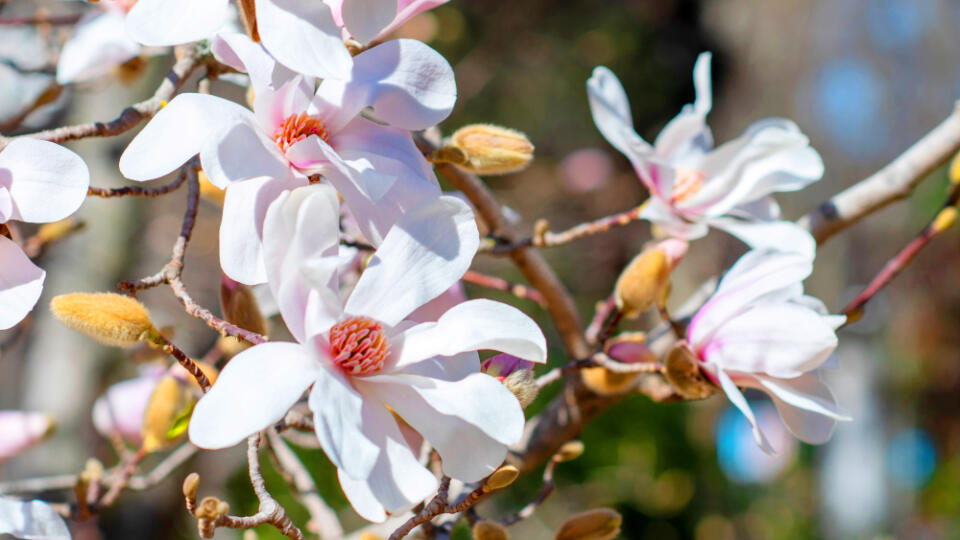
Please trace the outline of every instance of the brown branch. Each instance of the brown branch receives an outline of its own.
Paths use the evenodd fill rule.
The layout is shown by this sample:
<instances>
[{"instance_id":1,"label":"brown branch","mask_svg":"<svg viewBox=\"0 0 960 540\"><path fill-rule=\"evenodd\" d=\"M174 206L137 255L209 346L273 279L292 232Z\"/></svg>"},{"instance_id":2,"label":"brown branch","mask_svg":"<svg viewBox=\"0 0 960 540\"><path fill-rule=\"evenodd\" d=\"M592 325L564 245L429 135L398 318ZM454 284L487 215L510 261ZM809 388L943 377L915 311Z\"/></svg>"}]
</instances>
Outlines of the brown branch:
<instances>
[{"instance_id":1,"label":"brown branch","mask_svg":"<svg viewBox=\"0 0 960 540\"><path fill-rule=\"evenodd\" d=\"M95 196L105 198L110 198L128 196L135 196L152 198L164 195L174 191L183 185L187 178L187 171L183 169L176 179L168 184L162 186L152 187L128 186L117 188L100 188L92 186L88 188L88 196Z\"/></svg>"},{"instance_id":2,"label":"brown branch","mask_svg":"<svg viewBox=\"0 0 960 540\"><path fill-rule=\"evenodd\" d=\"M797 223L812 233L819 244L876 211L895 201L908 197L916 186L960 150L960 107L956 106L952 114L898 157L879 171L839 193L800 219Z\"/></svg>"},{"instance_id":3,"label":"brown branch","mask_svg":"<svg viewBox=\"0 0 960 540\"><path fill-rule=\"evenodd\" d=\"M37 14L29 16L9 17L0 18L0 26L42 25L50 25L55 26L72 25L78 22L82 15L81 14L59 15L51 15L39 12Z\"/></svg>"},{"instance_id":4,"label":"brown branch","mask_svg":"<svg viewBox=\"0 0 960 540\"><path fill-rule=\"evenodd\" d=\"M206 375L200 368L198 364L183 351L171 342L160 333L156 333L156 338L161 346L164 353L173 356L184 369L191 374L204 393L208 392L213 386Z\"/></svg>"},{"instance_id":5,"label":"brown branch","mask_svg":"<svg viewBox=\"0 0 960 540\"><path fill-rule=\"evenodd\" d=\"M303 505L308 511L311 517L308 529L316 532L321 539L334 539L342 537L344 532L334 511L322 498L312 477L302 462L275 430L271 429L266 431L270 445L281 469L291 474L293 487L298 494Z\"/></svg>"},{"instance_id":6,"label":"brown branch","mask_svg":"<svg viewBox=\"0 0 960 540\"><path fill-rule=\"evenodd\" d=\"M495 276L491 276L468 270L462 278L463 281L488 288L503 291L511 294L519 298L533 301L545 309L547 304L542 294L536 290L521 284L516 284Z\"/></svg>"},{"instance_id":7,"label":"brown branch","mask_svg":"<svg viewBox=\"0 0 960 540\"><path fill-rule=\"evenodd\" d=\"M134 454L122 468L117 478L112 484L110 488L104 495L97 504L98 508L104 508L112 506L136 470L137 466L147 454L146 450L142 448Z\"/></svg>"},{"instance_id":8,"label":"brown branch","mask_svg":"<svg viewBox=\"0 0 960 540\"><path fill-rule=\"evenodd\" d=\"M556 466L565 460L560 454L555 454L546 465L542 478L543 484L541 490L533 500L516 513L501 520L501 524L508 527L533 515L536 510L555 490L556 486L553 477Z\"/></svg>"}]
</instances>

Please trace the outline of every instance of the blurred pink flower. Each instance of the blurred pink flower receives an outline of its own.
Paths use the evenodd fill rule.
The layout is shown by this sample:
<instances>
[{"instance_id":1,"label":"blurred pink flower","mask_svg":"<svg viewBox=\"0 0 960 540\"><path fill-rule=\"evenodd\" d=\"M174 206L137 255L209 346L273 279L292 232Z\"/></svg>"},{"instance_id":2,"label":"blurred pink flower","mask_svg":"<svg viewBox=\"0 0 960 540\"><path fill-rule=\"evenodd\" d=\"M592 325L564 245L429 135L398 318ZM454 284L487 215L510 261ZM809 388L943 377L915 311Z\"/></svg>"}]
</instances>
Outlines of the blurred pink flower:
<instances>
[{"instance_id":1,"label":"blurred pink flower","mask_svg":"<svg viewBox=\"0 0 960 540\"><path fill-rule=\"evenodd\" d=\"M569 153L560 163L560 168L565 186L574 193L587 193L601 188L608 184L614 171L613 162L607 153L597 148L586 148Z\"/></svg>"},{"instance_id":2,"label":"blurred pink flower","mask_svg":"<svg viewBox=\"0 0 960 540\"><path fill-rule=\"evenodd\" d=\"M93 423L97 431L105 437L119 436L127 442L135 446L140 446L145 412L151 396L168 369L158 365L148 365L141 368L140 376L111 385L105 393L94 402L92 413Z\"/></svg>"},{"instance_id":3,"label":"blurred pink flower","mask_svg":"<svg viewBox=\"0 0 960 540\"><path fill-rule=\"evenodd\" d=\"M0 415L0 461L10 458L22 452L32 446L44 440L51 432L55 426L55 421L51 416L45 413L19 411L15 410L1 410Z\"/></svg>"}]
</instances>

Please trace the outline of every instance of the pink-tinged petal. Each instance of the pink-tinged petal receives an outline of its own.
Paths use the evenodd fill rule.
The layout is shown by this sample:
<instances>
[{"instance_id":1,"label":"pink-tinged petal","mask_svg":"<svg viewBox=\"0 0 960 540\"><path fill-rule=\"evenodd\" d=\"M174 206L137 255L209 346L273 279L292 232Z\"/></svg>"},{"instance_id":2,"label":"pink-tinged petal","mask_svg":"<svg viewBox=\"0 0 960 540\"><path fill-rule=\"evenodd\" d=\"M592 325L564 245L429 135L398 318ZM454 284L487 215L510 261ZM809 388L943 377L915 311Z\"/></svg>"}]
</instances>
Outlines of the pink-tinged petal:
<instances>
[{"instance_id":1,"label":"pink-tinged petal","mask_svg":"<svg viewBox=\"0 0 960 540\"><path fill-rule=\"evenodd\" d=\"M833 329L821 315L803 306L787 302L769 302L756 305L721 325L706 342L698 344L698 352L706 362L714 364L723 369L751 373L763 373L782 378L793 378L819 367L837 346L837 338Z\"/></svg>"},{"instance_id":2,"label":"pink-tinged petal","mask_svg":"<svg viewBox=\"0 0 960 540\"><path fill-rule=\"evenodd\" d=\"M534 369L535 365L534 363L506 353L502 353L489 358L482 363L481 367L481 371L486 374L496 378L502 382L508 376L515 371L528 370Z\"/></svg>"},{"instance_id":3,"label":"pink-tinged petal","mask_svg":"<svg viewBox=\"0 0 960 540\"><path fill-rule=\"evenodd\" d=\"M224 190L232 182L260 176L282 178L291 174L289 165L275 144L248 115L244 114L241 121L211 137L200 150L200 161L212 184ZM241 109L245 113L250 113L245 109Z\"/></svg>"},{"instance_id":4,"label":"pink-tinged petal","mask_svg":"<svg viewBox=\"0 0 960 540\"><path fill-rule=\"evenodd\" d=\"M30 540L71 540L70 532L63 518L48 504L40 500L24 501L4 497L0 497L0 534L9 534L15 537Z\"/></svg>"},{"instance_id":5,"label":"pink-tinged petal","mask_svg":"<svg viewBox=\"0 0 960 540\"><path fill-rule=\"evenodd\" d=\"M259 32L263 45L277 60L297 72L317 77L347 79L354 62L342 41L340 29L334 24L329 7L321 2L305 2L301 0L258 0L255 5Z\"/></svg>"},{"instance_id":6,"label":"pink-tinged petal","mask_svg":"<svg viewBox=\"0 0 960 540\"><path fill-rule=\"evenodd\" d=\"M167 370L159 366L150 366L141 370L142 376L111 385L94 403L92 411L92 418L95 429L105 437L119 436L134 445L140 445L145 412L151 396L157 385Z\"/></svg>"},{"instance_id":7,"label":"pink-tinged petal","mask_svg":"<svg viewBox=\"0 0 960 540\"><path fill-rule=\"evenodd\" d=\"M91 80L110 73L113 68L139 55L142 47L128 36L125 29L126 17L121 11L109 11L89 12L77 23L74 33L62 48L58 61L56 77L58 84L63 85Z\"/></svg>"},{"instance_id":8,"label":"pink-tinged petal","mask_svg":"<svg viewBox=\"0 0 960 540\"><path fill-rule=\"evenodd\" d=\"M641 218L647 220L656 225L663 236L685 241L689 241L701 238L709 232L709 228L707 224L701 221L688 221L677 215L665 200L657 195L652 194L639 214Z\"/></svg>"},{"instance_id":9,"label":"pink-tinged petal","mask_svg":"<svg viewBox=\"0 0 960 540\"><path fill-rule=\"evenodd\" d=\"M751 425L755 441L761 449L768 453L774 453L774 450L761 430L758 422L749 404L737 386L723 370L719 369L715 373L721 387L729 399L744 415Z\"/></svg>"},{"instance_id":10,"label":"pink-tinged petal","mask_svg":"<svg viewBox=\"0 0 960 540\"><path fill-rule=\"evenodd\" d=\"M544 363L547 357L546 341L542 332L535 322L519 310L506 304L485 299L474 299L459 304L442 315L437 322L422 323L403 332L403 348L394 355L392 369L402 372L406 366L437 356L452 356L466 351L494 350L535 362Z\"/></svg>"},{"instance_id":11,"label":"pink-tinged petal","mask_svg":"<svg viewBox=\"0 0 960 540\"><path fill-rule=\"evenodd\" d=\"M778 251L796 253L813 261L816 250L816 242L812 235L800 226L788 221L775 221L769 222L747 221L731 218L715 218L707 220L711 226L721 229L738 238L755 250Z\"/></svg>"},{"instance_id":12,"label":"pink-tinged petal","mask_svg":"<svg viewBox=\"0 0 960 540\"><path fill-rule=\"evenodd\" d=\"M223 270L231 279L251 285L266 282L267 276L262 253L262 242L264 222L268 207L284 190L291 190L307 184L305 179L290 176L280 179L261 177L231 183L226 190L219 236L220 240L220 263Z\"/></svg>"},{"instance_id":13,"label":"pink-tinged petal","mask_svg":"<svg viewBox=\"0 0 960 540\"><path fill-rule=\"evenodd\" d=\"M331 139L331 146L346 160L369 156L379 156L380 161L384 166L394 163L390 167L388 174L414 176L436 187L435 193L440 194L439 186L431 166L424 157L422 152L417 148L409 131L380 125L363 118L357 117L347 124ZM371 157L375 161L378 157Z\"/></svg>"},{"instance_id":14,"label":"pink-tinged petal","mask_svg":"<svg viewBox=\"0 0 960 540\"><path fill-rule=\"evenodd\" d=\"M374 468L366 479L360 480L351 479L344 471L338 469L338 479L346 497L356 512L365 519L375 522L385 521L388 513L397 514L410 508L428 497L436 491L438 482L431 472L421 465L395 422L391 420L386 426L379 442L381 454Z\"/></svg>"},{"instance_id":15,"label":"pink-tinged petal","mask_svg":"<svg viewBox=\"0 0 960 540\"><path fill-rule=\"evenodd\" d=\"M253 42L247 35L233 32L221 32L211 43L211 50L218 61L249 75L255 96L260 94L265 88L278 88L296 75L293 71L278 63L264 48L261 44Z\"/></svg>"},{"instance_id":16,"label":"pink-tinged petal","mask_svg":"<svg viewBox=\"0 0 960 540\"><path fill-rule=\"evenodd\" d=\"M395 17L391 23L379 33L378 37L384 37L395 30L409 20L420 13L444 4L450 0L397 0L397 12Z\"/></svg>"},{"instance_id":17,"label":"pink-tinged petal","mask_svg":"<svg viewBox=\"0 0 960 540\"><path fill-rule=\"evenodd\" d=\"M13 140L0 152L0 187L5 187L9 192L13 207L9 219L39 223L56 221L67 217L77 210L85 200L90 178L87 166L78 155L64 147L50 142L26 138Z\"/></svg>"},{"instance_id":18,"label":"pink-tinged petal","mask_svg":"<svg viewBox=\"0 0 960 540\"><path fill-rule=\"evenodd\" d=\"M340 6L341 19L348 32L353 38L362 43L366 43L377 37L395 18L397 6L397 0L350 0Z\"/></svg>"},{"instance_id":19,"label":"pink-tinged petal","mask_svg":"<svg viewBox=\"0 0 960 540\"><path fill-rule=\"evenodd\" d=\"M326 330L340 317L342 305L338 296L338 284L336 278L336 257L339 240L338 226L339 208L336 192L329 186L318 184L299 188L279 196L267 211L263 231L263 251L268 280L287 327L296 338L303 343L311 332L309 327ZM327 258L334 263L328 268L327 288L319 286L316 266L308 266L310 260Z\"/></svg>"},{"instance_id":20,"label":"pink-tinged petal","mask_svg":"<svg viewBox=\"0 0 960 540\"><path fill-rule=\"evenodd\" d=\"M292 343L271 342L253 346L234 357L220 374L212 389L197 402L189 426L190 441L201 448L214 449L230 447L240 442L250 435L279 421L314 381L322 368L310 349L298 344Z\"/></svg>"},{"instance_id":21,"label":"pink-tinged petal","mask_svg":"<svg viewBox=\"0 0 960 540\"><path fill-rule=\"evenodd\" d=\"M366 479L371 473L382 451L380 444L391 426L396 427L396 423L389 411L376 401L366 400L337 369L324 367L320 370L309 397L309 406L314 416L315 433L324 451L332 463L346 475L356 480Z\"/></svg>"},{"instance_id":22,"label":"pink-tinged petal","mask_svg":"<svg viewBox=\"0 0 960 540\"><path fill-rule=\"evenodd\" d=\"M364 315L383 322L390 326L396 325L407 315L445 291L467 271L479 245L479 235L473 212L468 205L454 197L442 196L425 201L406 212L395 224L371 259L349 298L344 311L353 315Z\"/></svg>"},{"instance_id":23,"label":"pink-tinged petal","mask_svg":"<svg viewBox=\"0 0 960 540\"><path fill-rule=\"evenodd\" d=\"M0 185L0 223L4 223L10 219L14 211L13 199L8 189L4 185Z\"/></svg>"},{"instance_id":24,"label":"pink-tinged petal","mask_svg":"<svg viewBox=\"0 0 960 540\"><path fill-rule=\"evenodd\" d=\"M453 70L444 57L427 45L415 40L400 39L389 41L365 51L354 58L354 66L348 82L341 90L347 94L356 93L364 97L363 105L373 107L375 116L387 123L399 128L411 130L425 129L442 121L450 114L456 101L457 91Z\"/></svg>"},{"instance_id":25,"label":"pink-tinged petal","mask_svg":"<svg viewBox=\"0 0 960 540\"><path fill-rule=\"evenodd\" d=\"M51 416L45 413L10 410L1 410L0 415L0 461L10 458L43 441L49 434L55 426L55 421Z\"/></svg>"},{"instance_id":26,"label":"pink-tinged petal","mask_svg":"<svg viewBox=\"0 0 960 540\"><path fill-rule=\"evenodd\" d=\"M417 309L406 317L406 319L415 322L431 322L436 321L445 313L452 308L468 299L462 282L459 281L454 284L442 294Z\"/></svg>"},{"instance_id":27,"label":"pink-tinged petal","mask_svg":"<svg viewBox=\"0 0 960 540\"><path fill-rule=\"evenodd\" d=\"M257 117L259 124L266 134L272 136L289 116L302 113L306 110L313 96L311 87L303 76L295 76L278 87L274 88L269 86L259 88L255 94L254 103L254 111Z\"/></svg>"},{"instance_id":28,"label":"pink-tinged petal","mask_svg":"<svg viewBox=\"0 0 960 540\"><path fill-rule=\"evenodd\" d=\"M21 321L33 308L41 295L45 274L43 270L34 265L18 245L4 236L0 235L0 261L4 261L0 266L0 330L9 329Z\"/></svg>"},{"instance_id":29,"label":"pink-tinged petal","mask_svg":"<svg viewBox=\"0 0 960 540\"><path fill-rule=\"evenodd\" d=\"M835 398L829 388L813 374L807 374L800 377L786 380L757 376L762 389L770 395L785 425L797 438L811 444L822 444L828 441L837 421L849 421L850 418L840 413L837 407Z\"/></svg>"},{"instance_id":30,"label":"pink-tinged petal","mask_svg":"<svg viewBox=\"0 0 960 540\"><path fill-rule=\"evenodd\" d=\"M141 43L151 46L169 46L201 40L212 36L229 20L229 0L139 0L131 9L127 16L127 30L132 37Z\"/></svg>"},{"instance_id":31,"label":"pink-tinged petal","mask_svg":"<svg viewBox=\"0 0 960 540\"><path fill-rule=\"evenodd\" d=\"M802 292L802 288L797 285L812 273L812 260L801 255L789 253L758 251L750 251L741 257L727 273L721 281L716 292L700 309L694 317L688 329L688 341L695 347L699 347L718 327L743 310L757 299L786 288L791 292Z\"/></svg>"},{"instance_id":32,"label":"pink-tinged petal","mask_svg":"<svg viewBox=\"0 0 960 540\"><path fill-rule=\"evenodd\" d=\"M712 54L703 52L699 57L694 68L694 79L696 94L695 104L688 105L669 123L664 128L658 136L654 145L658 154L679 166L691 167L695 165L696 161L713 146L712 132L706 123L706 117L712 106L710 66Z\"/></svg>"},{"instance_id":33,"label":"pink-tinged petal","mask_svg":"<svg viewBox=\"0 0 960 540\"><path fill-rule=\"evenodd\" d=\"M474 373L461 380L452 382L411 375L382 375L358 379L356 385L366 394L375 395L422 435L441 455L443 472L462 481L476 481L488 475L500 466L506 454L507 446L519 441L523 433L524 414L515 396L494 378L482 373Z\"/></svg>"}]
</instances>

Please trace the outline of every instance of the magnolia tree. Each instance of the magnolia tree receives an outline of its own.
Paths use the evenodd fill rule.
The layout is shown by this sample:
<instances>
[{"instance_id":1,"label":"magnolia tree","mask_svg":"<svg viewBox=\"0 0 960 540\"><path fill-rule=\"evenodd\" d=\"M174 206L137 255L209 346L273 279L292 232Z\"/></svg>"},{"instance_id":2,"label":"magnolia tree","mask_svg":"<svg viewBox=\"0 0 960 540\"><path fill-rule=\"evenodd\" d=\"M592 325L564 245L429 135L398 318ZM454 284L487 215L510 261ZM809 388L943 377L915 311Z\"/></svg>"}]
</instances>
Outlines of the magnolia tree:
<instances>
[{"instance_id":1,"label":"magnolia tree","mask_svg":"<svg viewBox=\"0 0 960 540\"><path fill-rule=\"evenodd\" d=\"M345 536L336 514L319 495L310 471L289 445L320 447L336 469L339 485L354 512L372 524L353 534L366 538L449 537L457 522L468 521L476 538L507 538L509 526L532 515L553 490L553 469L585 451L577 437L587 422L622 399L680 400L727 399L747 418L760 448L776 453L742 392L747 388L768 394L790 434L810 444L826 443L838 421L849 421L818 371L832 365L840 328L857 320L865 304L932 238L953 224L960 187L952 183L943 208L912 243L895 255L863 292L836 314L802 288L812 271L818 243L906 193L960 148L960 119L953 115L883 170L837 195L795 223L782 218L775 193L801 190L824 176L824 163L796 123L783 118L759 119L734 140L716 142L706 121L712 106L711 55L705 51L691 67L697 96L649 143L635 132L628 96L614 72L600 65L585 82L588 108L601 135L629 161L648 198L639 205L557 233L542 219L528 236L520 231L480 176L516 172L531 163L535 146L518 130L487 124L461 126L444 138L440 129L458 99L454 70L440 54L420 41L390 38L394 28L445 0L238 0L101 0L79 17L45 15L2 22L69 26L55 74L59 86L107 78L116 67L149 55L176 55L175 65L150 99L128 106L113 120L4 137L0 154L0 329L21 326L34 310L50 310L60 322L107 345L156 350L135 378L112 385L90 410L96 430L115 443L119 460L106 468L94 460L80 474L0 484L0 532L24 538L70 538L70 526L112 506L130 489L147 489L167 477L182 479L185 505L205 539L219 528L247 529L268 523L290 538ZM90 197L156 197L187 191L181 230L166 265L149 277L119 283L117 292L75 292L38 305L46 273L33 260L78 228L70 216ZM649 222L653 239L622 272L585 326L569 292L540 251L637 222ZM205 271L222 275L220 311L195 302L182 278L201 196L221 204L219 266ZM671 278L688 252L713 227L738 238L747 251L721 276L704 284L677 312L667 310ZM250 482L260 505L253 515L237 515L185 464L196 452L210 452L246 444ZM156 327L138 293L167 286L186 311L225 338L200 359L184 353L169 331ZM93 187L83 159L60 143L90 137L109 137L140 130L119 157L119 173L134 183L175 175L168 185ZM41 412L0 411L0 461L26 450L49 434L54 420ZM473 507L545 462L543 489L532 502L505 518L486 517ZM538 324L516 306L463 294L464 281L529 299L546 308L560 341L550 348ZM292 521L261 475L260 453L268 450L311 516L308 524ZM620 515L603 508L568 517L556 538L612 538L619 532ZM525 286L470 270L477 256L510 259L528 282ZM219 77L250 89L244 104L211 94L211 82ZM529 419L523 409L550 384L565 390ZM642 332L620 330L621 322L651 311L658 322ZM54 489L69 494L67 503L48 504L37 497ZM151 453L163 456L154 470L143 471L140 462ZM271 316L286 328L267 335ZM438 172L456 191L442 192Z\"/></svg>"}]
</instances>

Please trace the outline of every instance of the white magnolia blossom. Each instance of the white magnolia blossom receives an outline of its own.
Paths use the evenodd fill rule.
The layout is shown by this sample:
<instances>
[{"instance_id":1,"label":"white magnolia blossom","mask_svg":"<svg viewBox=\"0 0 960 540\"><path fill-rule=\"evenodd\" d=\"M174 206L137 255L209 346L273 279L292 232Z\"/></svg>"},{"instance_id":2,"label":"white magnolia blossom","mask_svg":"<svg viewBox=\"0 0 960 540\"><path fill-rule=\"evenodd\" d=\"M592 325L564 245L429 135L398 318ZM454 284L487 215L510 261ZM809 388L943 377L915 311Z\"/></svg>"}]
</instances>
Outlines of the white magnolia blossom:
<instances>
[{"instance_id":1,"label":"white magnolia blossom","mask_svg":"<svg viewBox=\"0 0 960 540\"><path fill-rule=\"evenodd\" d=\"M130 0L101 0L77 22L73 33L64 45L58 60L56 78L58 83L62 85L92 80L107 74L116 67L140 55L143 47L126 32L126 14L134 2Z\"/></svg>"},{"instance_id":2,"label":"white magnolia blossom","mask_svg":"<svg viewBox=\"0 0 960 540\"><path fill-rule=\"evenodd\" d=\"M318 441L337 468L341 486L356 511L370 521L383 521L387 515L409 508L435 491L437 478L418 462L419 444L413 430L429 442L441 456L444 474L465 481L477 481L501 465L508 445L520 441L525 416L517 400L501 383L481 372L477 350L492 349L537 362L546 361L546 340L537 325L523 313L508 305L484 299L464 301L432 322L412 322L407 315L449 289L466 272L479 245L479 235L471 209L456 198L443 196L427 200L408 211L389 232L346 300L341 297L338 274L337 196L329 186L314 185L282 194L268 209L264 230L268 280L287 326L298 343L270 342L253 347L232 358L211 390L197 404L188 430L193 443L204 448L225 448L278 421L307 389Z\"/></svg>"},{"instance_id":3,"label":"white magnolia blossom","mask_svg":"<svg viewBox=\"0 0 960 540\"><path fill-rule=\"evenodd\" d=\"M54 222L67 217L77 210L86 198L90 177L87 167L81 158L70 150L50 142L26 138L12 140L0 153L0 225L12 220L36 223ZM18 323L33 309L42 291L45 272L34 264L16 242L0 233L0 330L7 329Z\"/></svg>"},{"instance_id":4,"label":"white magnolia blossom","mask_svg":"<svg viewBox=\"0 0 960 540\"><path fill-rule=\"evenodd\" d=\"M828 387L821 382L815 371L827 361L837 345L836 329L846 321L844 315L830 315L821 300L803 294L802 281L813 271L810 259L800 254L753 250L742 256L723 278L714 294L693 317L687 332L688 345L698 358L705 374L724 391L733 404L740 409L752 425L755 439L764 450L773 451L739 387L760 389L771 397L785 425L798 438L813 445L828 441L837 420L849 420L838 412L835 400Z\"/></svg>"},{"instance_id":5,"label":"white magnolia blossom","mask_svg":"<svg viewBox=\"0 0 960 540\"><path fill-rule=\"evenodd\" d=\"M634 131L628 98L617 77L606 67L597 67L587 84L589 103L595 123L606 140L630 160L639 178L651 195L640 216L656 224L667 235L686 240L699 238L707 234L709 227L716 227L736 236L753 248L800 252L813 258L816 243L803 229L787 221L780 221L780 210L771 193L799 190L822 177L824 166L819 154L809 146L809 140L791 120L772 118L755 122L738 138L714 148L712 133L705 120L712 106L709 52L700 55L694 70L696 102L685 107L661 132L652 146Z\"/></svg>"},{"instance_id":6,"label":"white magnolia blossom","mask_svg":"<svg viewBox=\"0 0 960 540\"><path fill-rule=\"evenodd\" d=\"M343 29L346 37L352 38L364 44L376 41L381 39L418 14L448 2L450 0L367 0L363 1L349 0L324 0L330 7L335 24Z\"/></svg>"},{"instance_id":7,"label":"white magnolia blossom","mask_svg":"<svg viewBox=\"0 0 960 540\"><path fill-rule=\"evenodd\" d=\"M55 509L45 502L38 500L26 501L0 496L0 535L9 534L17 538L28 540L68 540L72 537L64 520Z\"/></svg>"},{"instance_id":8,"label":"white magnolia blossom","mask_svg":"<svg viewBox=\"0 0 960 540\"><path fill-rule=\"evenodd\" d=\"M355 58L353 79L323 81L314 92L312 79L290 73L244 35L232 34L221 36L220 56L228 63L249 73L255 94L254 111L217 96L187 93L175 97L133 140L120 159L120 172L134 180L148 180L168 174L199 152L203 168L214 185L227 190L221 227L221 266L230 278L250 284L266 281L260 241L265 210L281 191L308 184L309 175L321 175L338 189L366 239L376 245L405 210L425 198L437 196L441 191L431 168L407 131L435 125L449 114L457 97L452 68L438 53L414 40L395 40L366 51ZM358 116L368 105L388 127Z\"/></svg>"}]
</instances>

